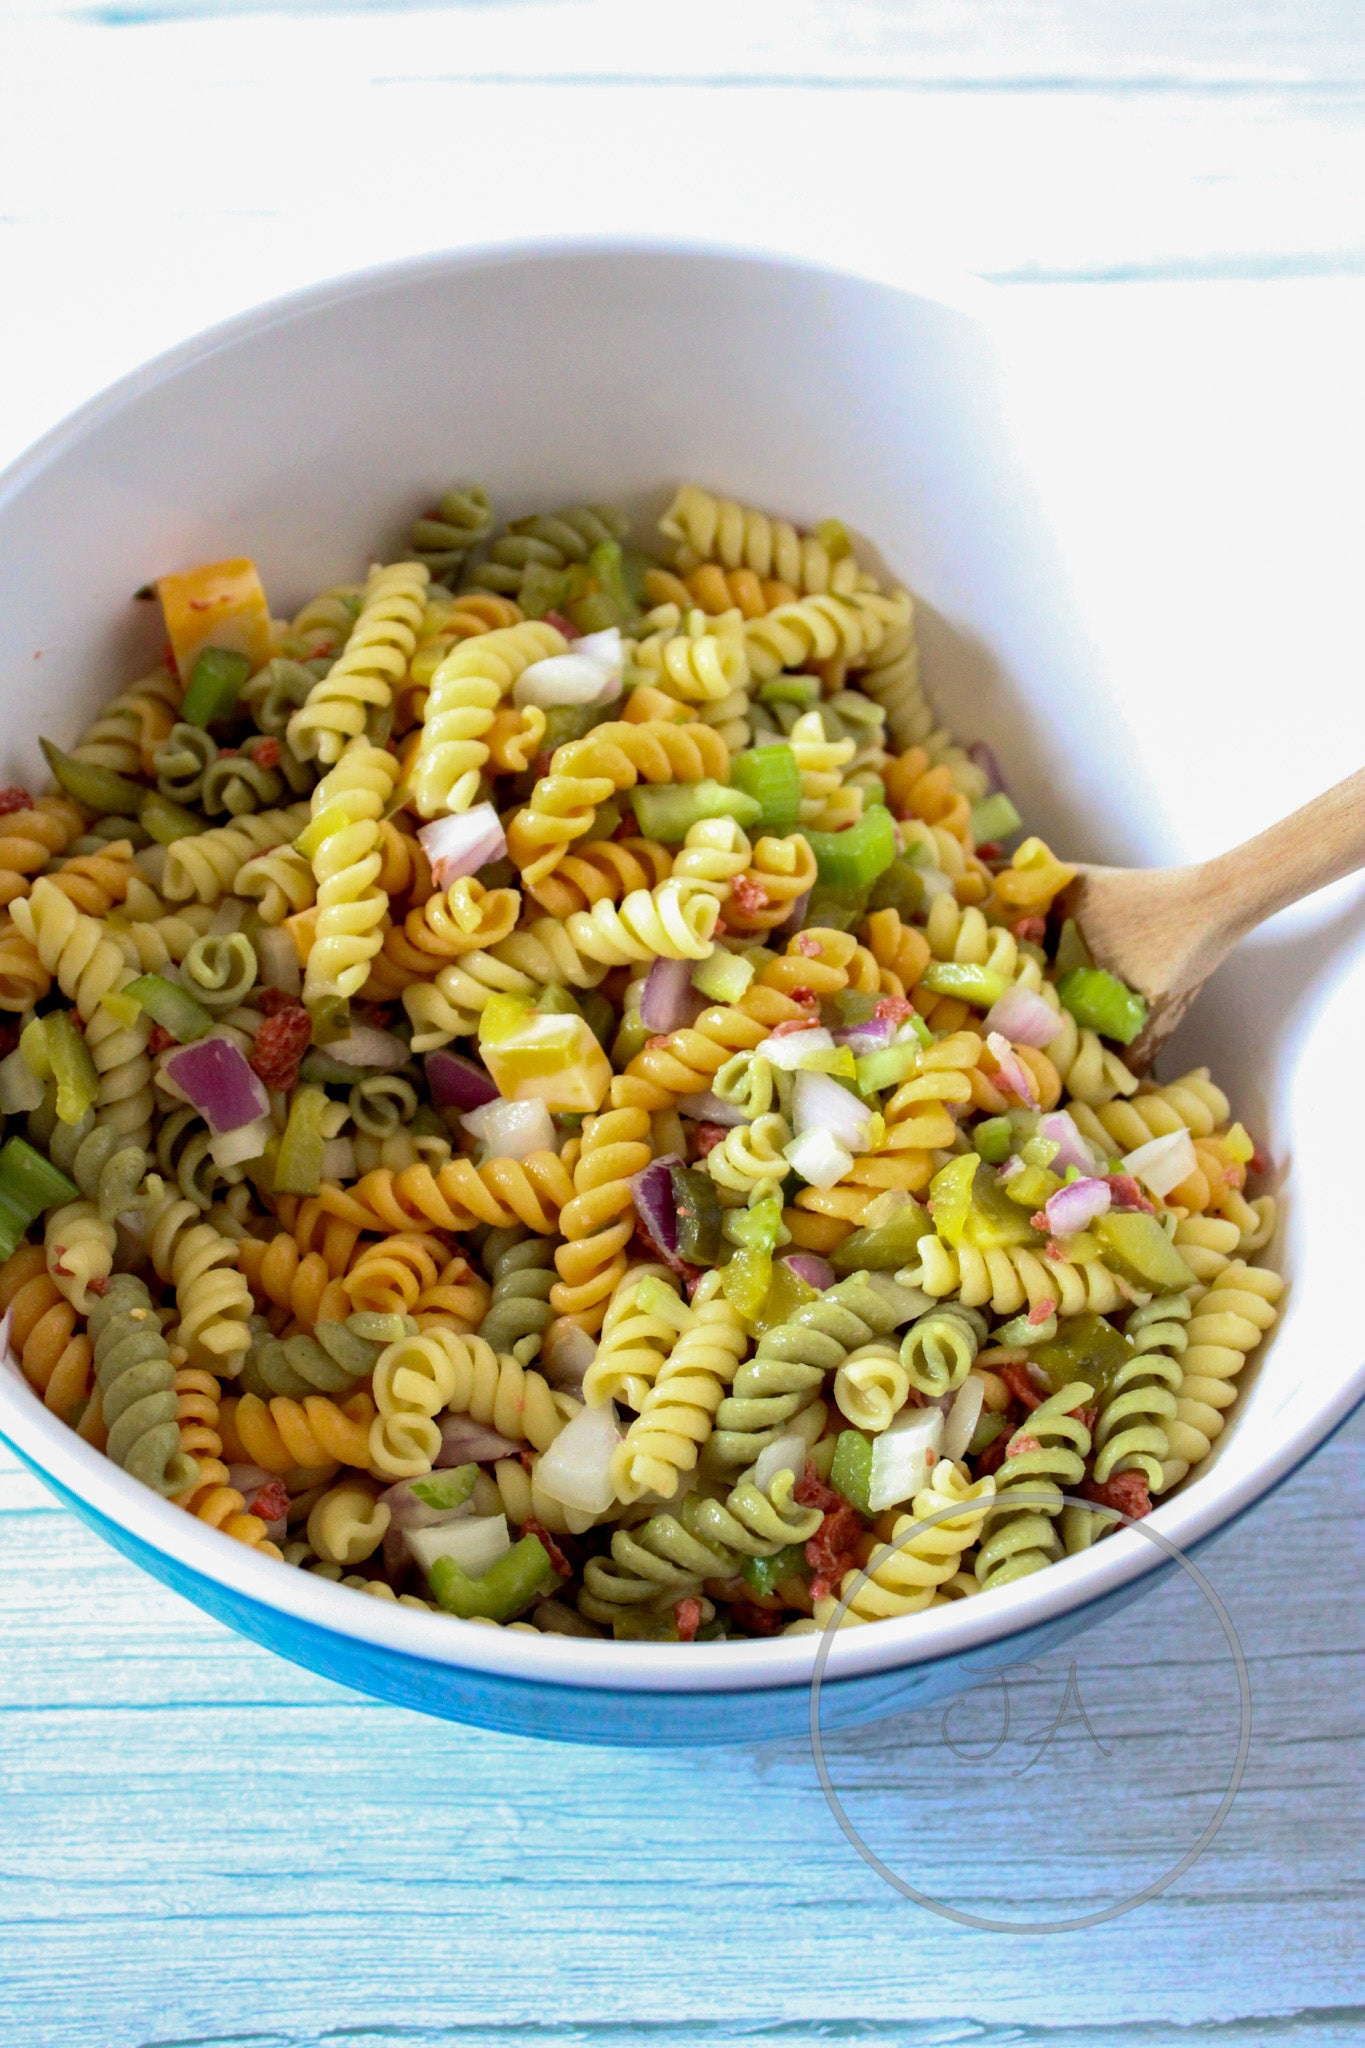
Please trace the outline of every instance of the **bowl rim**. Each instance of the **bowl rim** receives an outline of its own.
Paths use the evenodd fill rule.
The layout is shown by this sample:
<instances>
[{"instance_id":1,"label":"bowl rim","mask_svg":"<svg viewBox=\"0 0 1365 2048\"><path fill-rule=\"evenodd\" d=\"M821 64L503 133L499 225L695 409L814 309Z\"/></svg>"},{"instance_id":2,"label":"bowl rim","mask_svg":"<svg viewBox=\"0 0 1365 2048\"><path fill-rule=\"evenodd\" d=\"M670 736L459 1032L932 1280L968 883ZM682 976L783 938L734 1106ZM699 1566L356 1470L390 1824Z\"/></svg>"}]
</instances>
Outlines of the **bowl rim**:
<instances>
[{"instance_id":1,"label":"bowl rim","mask_svg":"<svg viewBox=\"0 0 1365 2048\"><path fill-rule=\"evenodd\" d=\"M143 1545L229 1593L375 1651L507 1680L607 1693L648 1695L762 1691L810 1685L820 1635L679 1646L520 1633L400 1607L298 1571L288 1574L153 1493L97 1452L44 1407L8 1352L8 1317L0 1331L0 1437L31 1467ZM990 285L916 264L835 263L805 254L688 237L594 234L506 240L413 256L329 278L265 301L178 342L93 395L36 440L0 473L0 507L9 504L86 437L134 407L140 399L223 351L336 306L462 273L601 259L721 264L870 286L948 307L990 331L1001 301ZM1124 1529L1102 1543L996 1592L870 1627L841 1631L831 1645L823 1680L832 1684L932 1663L1010 1640L1076 1613L1164 1568L1159 1547ZM1239 1475L1222 1459L1152 1511L1152 1528L1185 1551L1208 1538L1279 1485L1339 1427L1365 1396L1365 1360L1328 1401L1282 1432L1270 1457Z\"/></svg>"}]
</instances>

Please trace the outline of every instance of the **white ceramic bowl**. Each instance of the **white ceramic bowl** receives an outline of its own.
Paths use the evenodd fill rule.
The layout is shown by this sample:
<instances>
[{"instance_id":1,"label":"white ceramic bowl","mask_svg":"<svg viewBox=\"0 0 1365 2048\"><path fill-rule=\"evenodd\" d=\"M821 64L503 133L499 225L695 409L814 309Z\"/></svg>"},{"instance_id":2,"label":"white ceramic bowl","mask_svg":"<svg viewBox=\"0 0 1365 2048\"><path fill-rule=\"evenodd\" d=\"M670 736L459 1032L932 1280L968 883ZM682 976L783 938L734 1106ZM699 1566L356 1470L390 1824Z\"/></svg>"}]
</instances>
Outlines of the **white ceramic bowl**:
<instances>
[{"instance_id":1,"label":"white ceramic bowl","mask_svg":"<svg viewBox=\"0 0 1365 2048\"><path fill-rule=\"evenodd\" d=\"M0 485L0 635L7 688L3 780L40 778L37 733L70 741L86 715L139 671L157 625L130 595L155 572L240 553L256 558L278 612L400 545L411 514L456 478L485 479L504 514L587 499L653 499L687 476L805 522L837 512L922 599L927 680L944 716L962 735L994 742L1027 819L1063 849L1101 858L1159 856L1148 821L1187 786L1136 787L1127 764L1145 709L1107 697L1018 449L1008 392L970 294L901 290L797 263L699 251L563 247L429 260L327 286L257 312L161 358L50 434ZM364 1689L441 1715L570 1739L654 1743L765 1736L806 1724L813 1638L687 1647L617 1644L501 1632L384 1605L253 1556L138 1486L49 1416L12 1368L0 1372L0 1435L113 1543L203 1606L287 1655ZM1294 1172L1278 1259L1292 1282L1281 1329L1245 1377L1234 1419L1210 1462L1149 1524L1181 1547L1195 1544L1258 1499L1322 1441L1362 1394L1358 1338L1343 1335L1341 1276L1357 1256L1360 1212L1335 1102L1358 1042L1365 969L1329 929L1264 947L1211 987L1183 1036L1187 1061L1207 1056L1245 1117ZM836 1725L943 1695L1077 1627L1151 1576L1157 1553L1131 1531L1001 1592L838 1637L825 1674L823 1717Z\"/></svg>"}]
</instances>

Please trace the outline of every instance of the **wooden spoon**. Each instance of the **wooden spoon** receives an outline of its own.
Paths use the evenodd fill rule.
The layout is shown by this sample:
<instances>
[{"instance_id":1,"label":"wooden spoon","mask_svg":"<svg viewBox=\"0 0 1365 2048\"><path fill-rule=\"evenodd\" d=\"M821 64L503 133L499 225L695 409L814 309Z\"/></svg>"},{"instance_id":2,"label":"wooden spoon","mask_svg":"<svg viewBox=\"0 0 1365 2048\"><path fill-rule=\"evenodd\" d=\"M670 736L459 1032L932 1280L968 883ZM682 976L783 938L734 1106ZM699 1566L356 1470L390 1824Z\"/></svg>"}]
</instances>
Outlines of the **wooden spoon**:
<instances>
[{"instance_id":1,"label":"wooden spoon","mask_svg":"<svg viewBox=\"0 0 1365 2048\"><path fill-rule=\"evenodd\" d=\"M1150 1013L1142 1031L1122 1057L1136 1071L1143 1071L1177 1024L1205 981L1246 934L1273 914L1365 865L1365 769L1360 769L1333 788L1247 842L1209 861L1177 868L1136 871L1083 865L1062 899L1062 909L1077 922L1094 959L1146 997Z\"/></svg>"}]
</instances>

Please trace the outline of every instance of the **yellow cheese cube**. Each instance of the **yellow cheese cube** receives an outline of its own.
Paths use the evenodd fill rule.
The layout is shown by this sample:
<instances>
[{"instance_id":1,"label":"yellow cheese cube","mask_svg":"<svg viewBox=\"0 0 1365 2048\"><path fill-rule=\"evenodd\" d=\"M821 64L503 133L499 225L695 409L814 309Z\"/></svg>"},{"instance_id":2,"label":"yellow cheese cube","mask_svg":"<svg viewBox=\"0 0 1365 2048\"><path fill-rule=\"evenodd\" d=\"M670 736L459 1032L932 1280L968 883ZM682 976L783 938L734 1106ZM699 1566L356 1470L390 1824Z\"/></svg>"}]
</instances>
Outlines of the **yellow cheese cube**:
<instances>
[{"instance_id":1,"label":"yellow cheese cube","mask_svg":"<svg viewBox=\"0 0 1365 2048\"><path fill-rule=\"evenodd\" d=\"M199 655L207 646L245 654L254 672L270 657L270 614L256 566L249 560L239 558L157 578L156 588L162 604L167 632L182 682L188 680Z\"/></svg>"}]
</instances>

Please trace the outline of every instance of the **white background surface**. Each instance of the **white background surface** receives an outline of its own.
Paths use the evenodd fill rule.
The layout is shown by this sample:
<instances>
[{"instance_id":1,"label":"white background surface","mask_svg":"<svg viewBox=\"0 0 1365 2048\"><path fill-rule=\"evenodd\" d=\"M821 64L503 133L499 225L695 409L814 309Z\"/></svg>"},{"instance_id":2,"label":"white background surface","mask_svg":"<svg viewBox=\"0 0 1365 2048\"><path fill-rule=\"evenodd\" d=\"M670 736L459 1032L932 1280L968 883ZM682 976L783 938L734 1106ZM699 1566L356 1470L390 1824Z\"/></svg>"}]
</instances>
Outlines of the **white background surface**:
<instances>
[{"instance_id":1,"label":"white background surface","mask_svg":"<svg viewBox=\"0 0 1365 2048\"><path fill-rule=\"evenodd\" d=\"M1158 824L1175 851L1209 853L1354 767L1364 755L1360 649L1365 38L1356 6L956 4L570 0L293 16L130 7L70 11L0 8L0 460L143 357L255 301L322 276L427 248L562 232L658 233L788 248L886 272L928 260L994 278L1036 409L1037 456L1091 605L1097 660L1165 707L1190 801ZM18 2043L373 2043L692 2042L1113 2044L1351 2042L1365 2035L1359 1964L1359 1424L1214 1550L1210 1568L1247 1646L1258 1718L1247 1784L1214 1850L1162 1901L1094 1933L1038 1945L963 1933L889 1895L833 1829L801 1746L657 1758L554 1749L443 1727L351 1697L241 1644L106 1553L27 1480L0 1469L0 2021ZM954 1765L931 1719L842 1739L841 1770L874 1791L898 1868L949 1845L951 1897L1034 1904L1143 1877L1217 1779L1225 1746L1207 1617L1151 1602L1088 1637L1078 1657L1113 1764L1054 1748L1023 1781ZM1266 736L1254 776L1220 774L1220 735L1236 720Z\"/></svg>"}]
</instances>

